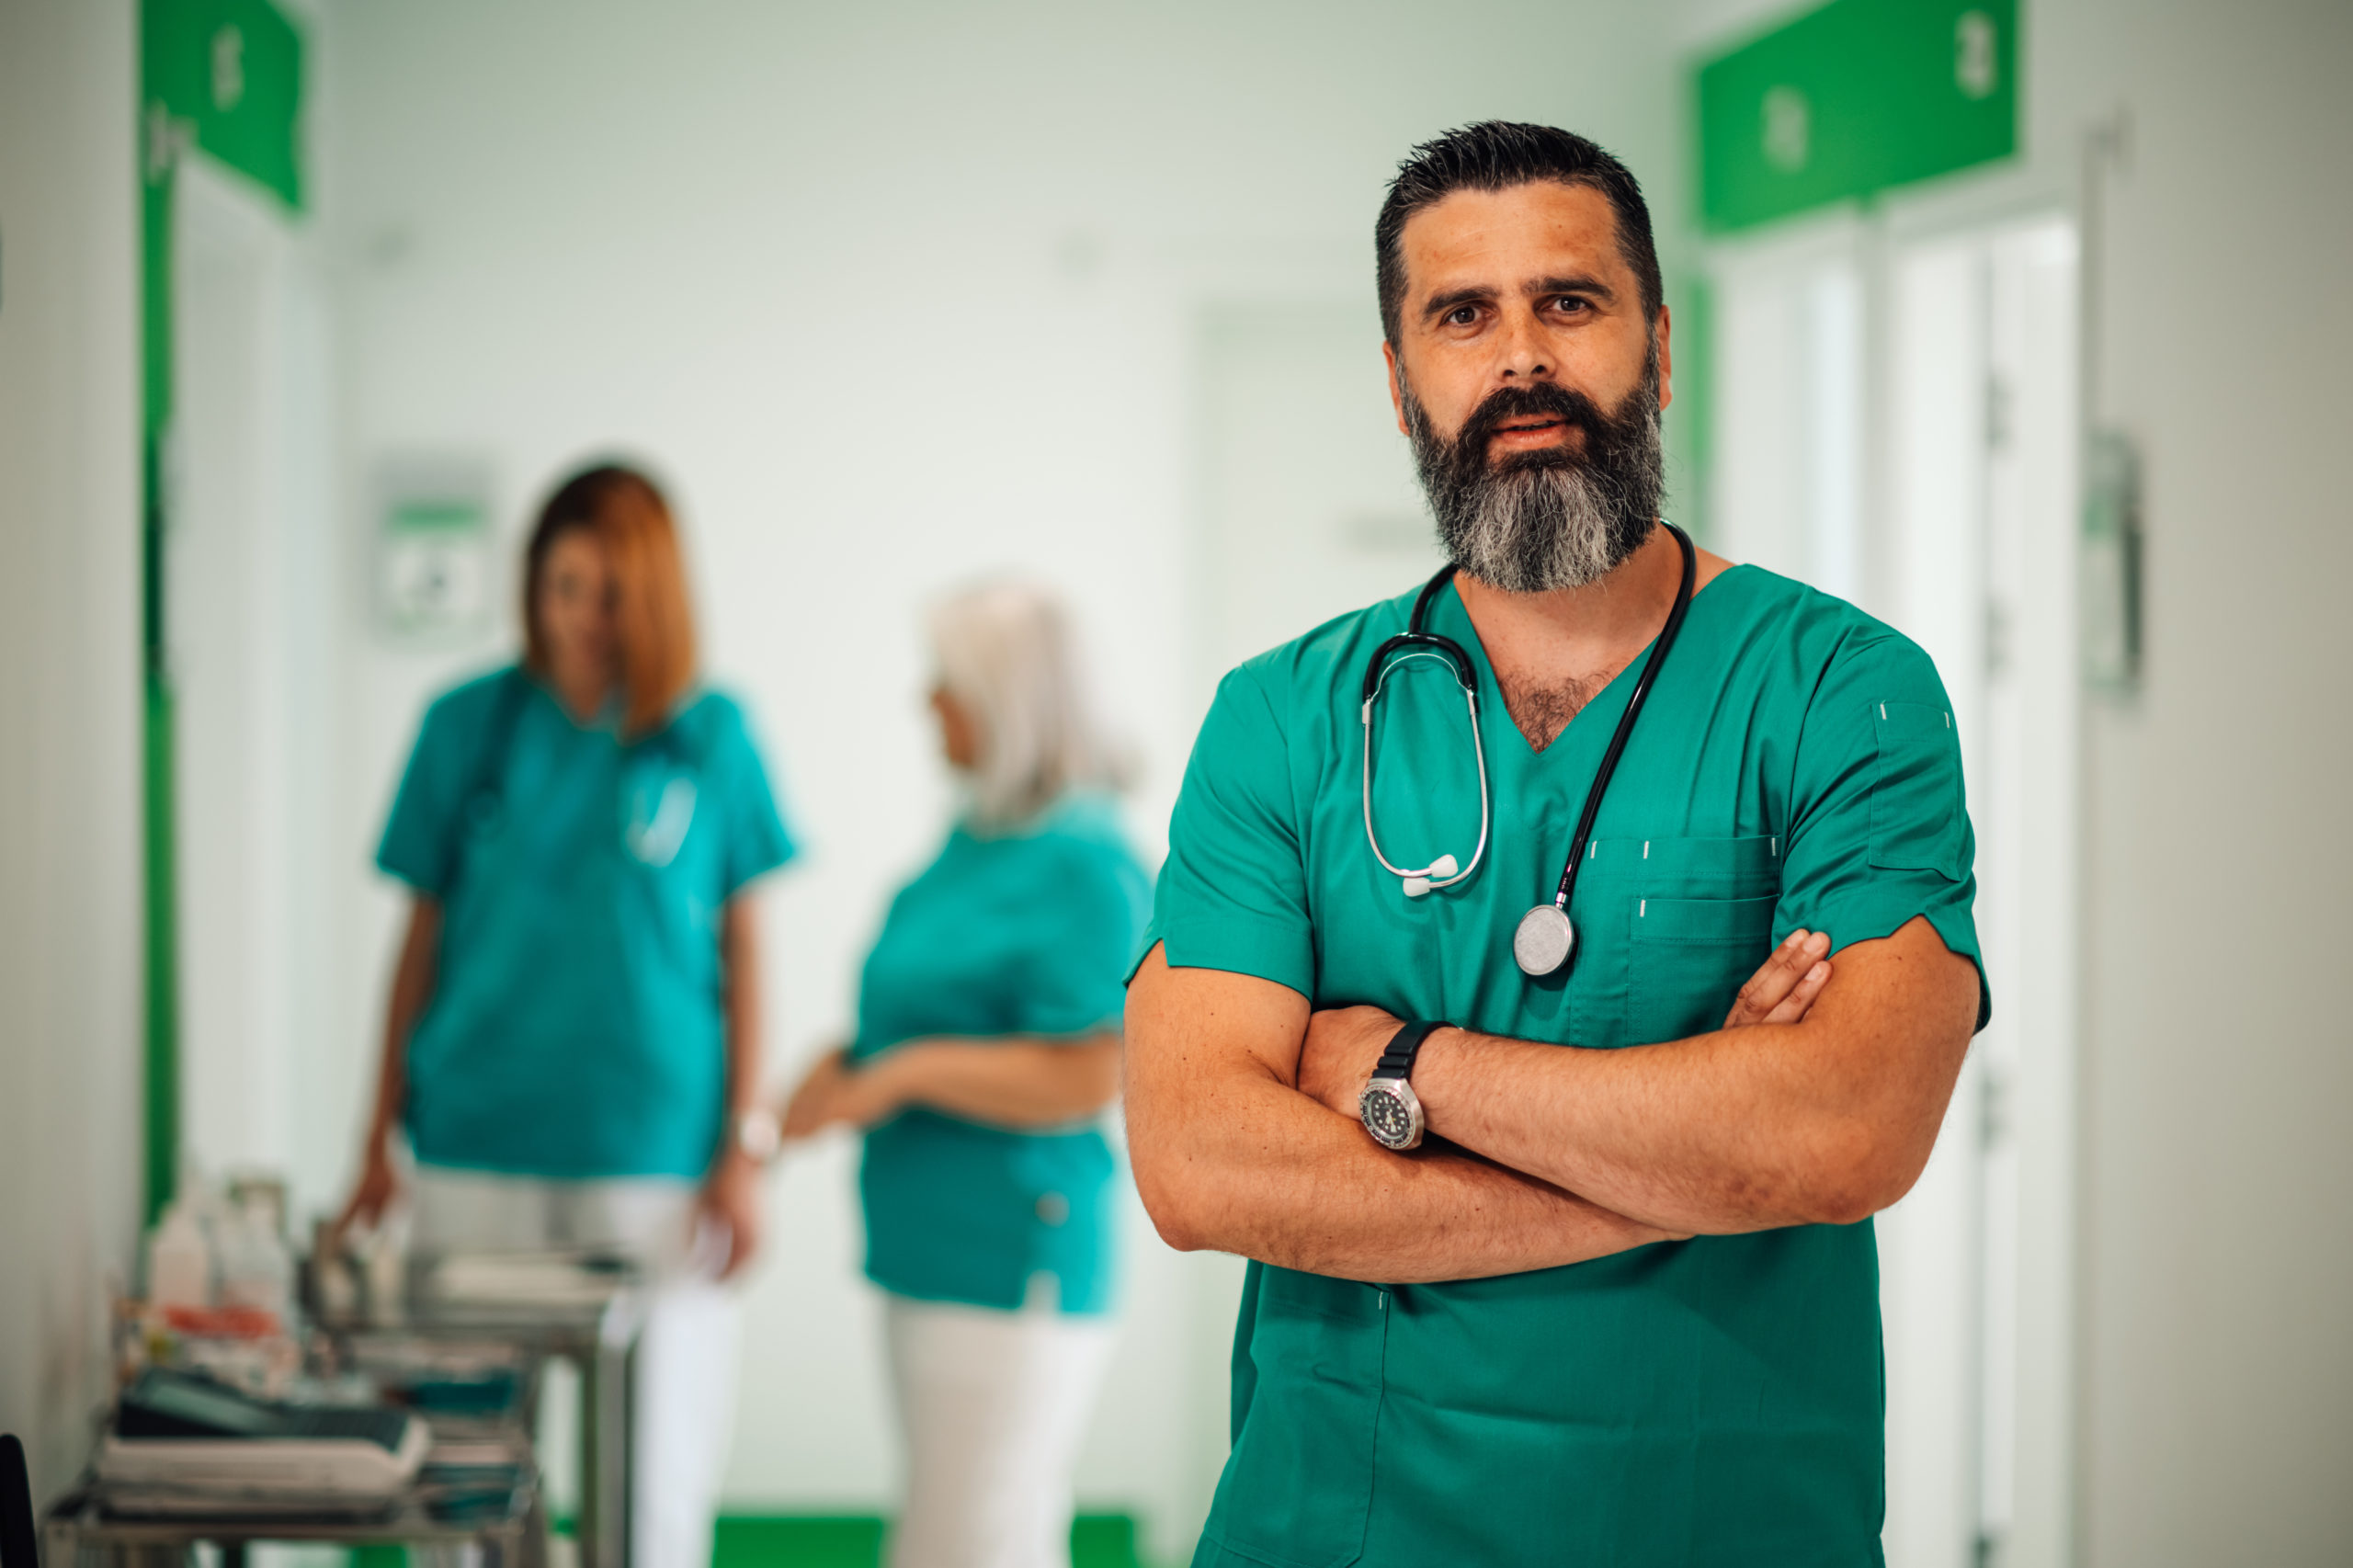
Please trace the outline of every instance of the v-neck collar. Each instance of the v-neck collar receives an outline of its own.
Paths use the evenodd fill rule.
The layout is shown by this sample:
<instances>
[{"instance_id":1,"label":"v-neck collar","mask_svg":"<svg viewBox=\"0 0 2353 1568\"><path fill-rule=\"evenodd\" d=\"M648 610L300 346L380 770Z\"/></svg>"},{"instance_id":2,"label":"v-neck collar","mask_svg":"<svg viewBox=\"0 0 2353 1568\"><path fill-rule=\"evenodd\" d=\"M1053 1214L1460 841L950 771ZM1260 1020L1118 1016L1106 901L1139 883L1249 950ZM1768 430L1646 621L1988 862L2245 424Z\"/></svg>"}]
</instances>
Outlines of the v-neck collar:
<instances>
[{"instance_id":1,"label":"v-neck collar","mask_svg":"<svg viewBox=\"0 0 2353 1568\"><path fill-rule=\"evenodd\" d=\"M1456 579L1451 574L1432 606L1429 628L1455 636L1472 653L1482 682L1481 701L1500 716L1529 763L1540 767L1561 750L1577 723L1624 686L1630 688L1656 642L1656 634L1645 642L1627 664L1584 704L1550 743L1540 749L1532 744L1511 714L1500 690L1500 683L1474 620L1461 597ZM1688 639L1700 599L1727 576L1755 570L1748 562L1733 563L1696 588L1677 644ZM1467 635L1457 635L1438 625L1440 617L1450 613Z\"/></svg>"}]
</instances>

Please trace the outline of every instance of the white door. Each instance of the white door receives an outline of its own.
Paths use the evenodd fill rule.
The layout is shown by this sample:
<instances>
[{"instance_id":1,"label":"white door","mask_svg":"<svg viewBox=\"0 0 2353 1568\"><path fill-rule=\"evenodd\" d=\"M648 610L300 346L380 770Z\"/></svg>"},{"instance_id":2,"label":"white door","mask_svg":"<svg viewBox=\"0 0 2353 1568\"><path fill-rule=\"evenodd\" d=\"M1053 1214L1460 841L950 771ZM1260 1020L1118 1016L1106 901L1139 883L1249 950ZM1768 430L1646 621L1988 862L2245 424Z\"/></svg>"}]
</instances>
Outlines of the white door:
<instances>
[{"instance_id":1,"label":"white door","mask_svg":"<svg viewBox=\"0 0 2353 1568\"><path fill-rule=\"evenodd\" d=\"M349 1128L305 1128L297 1108L323 1104L307 1082L324 1052L329 872L336 864L325 842L331 761L331 630L339 604L324 499L328 456L323 314L300 267L287 221L265 197L191 154L176 173L174 254L174 419L168 445L165 588L168 671L176 691L176 831L183 1156L209 1174L255 1167L293 1176L315 1203L347 1162Z\"/></svg>"},{"instance_id":2,"label":"white door","mask_svg":"<svg viewBox=\"0 0 2353 1568\"><path fill-rule=\"evenodd\" d=\"M2066 1548L2066 1377L2072 1091L2075 442L2073 237L2065 223L2043 221L1907 243L1838 223L1719 258L1716 467L1711 509L1716 548L1846 597L1909 634L1935 658L1961 726L1977 851L1977 924L1996 1006L1993 1024L1972 1048L1934 1156L1911 1195L1879 1218L1888 1383L1888 1562L1896 1568L2062 1562Z\"/></svg>"}]
</instances>

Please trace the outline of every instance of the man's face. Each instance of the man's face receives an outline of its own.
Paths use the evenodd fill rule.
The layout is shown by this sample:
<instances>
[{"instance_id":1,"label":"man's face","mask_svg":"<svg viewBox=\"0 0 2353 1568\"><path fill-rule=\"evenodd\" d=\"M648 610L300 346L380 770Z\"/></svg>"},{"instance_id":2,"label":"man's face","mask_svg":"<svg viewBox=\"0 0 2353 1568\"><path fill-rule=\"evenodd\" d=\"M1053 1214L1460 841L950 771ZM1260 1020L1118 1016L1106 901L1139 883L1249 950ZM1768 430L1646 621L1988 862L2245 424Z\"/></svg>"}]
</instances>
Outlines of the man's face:
<instances>
[{"instance_id":1,"label":"man's face","mask_svg":"<svg viewBox=\"0 0 2353 1568\"><path fill-rule=\"evenodd\" d=\"M1669 399L1668 320L1645 317L1637 277L1619 251L1613 211L1599 191L1542 181L1495 192L1457 191L1408 220L1400 241L1405 281L1397 343L1385 348L1401 429L1410 437L1440 529L1458 565L1492 585L1526 593L1576 585L1608 574L1647 537L1655 517L1661 477L1656 415Z\"/></svg>"}]
</instances>

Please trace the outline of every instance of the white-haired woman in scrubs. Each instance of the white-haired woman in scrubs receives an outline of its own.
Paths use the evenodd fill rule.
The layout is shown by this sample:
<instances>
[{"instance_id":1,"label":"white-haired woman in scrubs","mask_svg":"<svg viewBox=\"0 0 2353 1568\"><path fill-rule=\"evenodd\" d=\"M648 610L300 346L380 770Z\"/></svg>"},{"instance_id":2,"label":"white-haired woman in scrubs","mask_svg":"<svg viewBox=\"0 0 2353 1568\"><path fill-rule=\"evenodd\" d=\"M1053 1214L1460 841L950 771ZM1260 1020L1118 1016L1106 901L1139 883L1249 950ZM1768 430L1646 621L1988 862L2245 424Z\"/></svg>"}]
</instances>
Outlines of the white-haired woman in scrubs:
<instances>
[{"instance_id":1,"label":"white-haired woman in scrubs","mask_svg":"<svg viewBox=\"0 0 2353 1568\"><path fill-rule=\"evenodd\" d=\"M413 895L388 1008L378 1093L347 1222L375 1223L405 1185L413 1187L415 1245L426 1250L584 1245L635 1255L655 1279L638 1357L631 1540L636 1568L708 1568L734 1385L735 1307L719 1280L741 1268L757 1243L757 1157L774 1139L774 1119L758 1108L759 970L749 885L793 853L740 710L697 682L694 631L673 517L660 491L640 472L608 464L574 475L544 505L526 552L522 662L449 690L428 710L386 825L377 862ZM416 1170L404 1181L394 1146L404 1131Z\"/></svg>"},{"instance_id":2,"label":"white-haired woman in scrubs","mask_svg":"<svg viewBox=\"0 0 2353 1568\"><path fill-rule=\"evenodd\" d=\"M934 861L896 894L862 972L856 1040L819 1062L794 1094L783 1119L790 1138L840 1121L866 1130L861 1179L869 1277L886 1292L886 1337L905 1459L906 1494L890 1547L893 1568L1038 1568L1068 1562L1073 1468L1110 1346L1116 1165L1099 1119L1117 1089L1124 980L1148 906L1149 887L1115 820L1103 744L1088 717L1067 620L1051 596L1007 583L968 591L938 607L930 625L941 748L964 787L963 809Z\"/></svg>"}]
</instances>

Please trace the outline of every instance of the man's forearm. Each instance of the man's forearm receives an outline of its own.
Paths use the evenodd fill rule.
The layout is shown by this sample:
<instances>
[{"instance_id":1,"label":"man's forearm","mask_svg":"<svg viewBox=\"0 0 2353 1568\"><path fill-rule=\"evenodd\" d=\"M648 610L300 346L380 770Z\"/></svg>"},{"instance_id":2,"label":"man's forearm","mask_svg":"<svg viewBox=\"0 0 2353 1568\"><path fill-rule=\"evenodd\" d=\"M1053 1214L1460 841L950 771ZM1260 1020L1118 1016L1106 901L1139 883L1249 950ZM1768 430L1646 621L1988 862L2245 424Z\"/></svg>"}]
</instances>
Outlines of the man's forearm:
<instances>
[{"instance_id":1,"label":"man's forearm","mask_svg":"<svg viewBox=\"0 0 2353 1568\"><path fill-rule=\"evenodd\" d=\"M1301 993L1263 979L1205 969L1172 969L1155 945L1131 983L1127 1017L1127 1108L1131 1164L1145 1205L1165 1239L1183 1250L1225 1250L1280 1266L1347 1278L1401 1283L1487 1277L1579 1262L1666 1238L1548 1184L1451 1149L1399 1155L1375 1144L1356 1119L1300 1091L1299 1064L1310 1011Z\"/></svg>"},{"instance_id":2,"label":"man's forearm","mask_svg":"<svg viewBox=\"0 0 2353 1568\"><path fill-rule=\"evenodd\" d=\"M1756 1057L1781 1043L1758 1038L1762 1028L1711 1036L1620 1051L1585 1051L1456 1031L1427 1044L1415 1078L1431 1131L1505 1165L1643 1217L1700 1233L1722 1233L1857 1217L1821 1177L1841 1161L1821 1107L1804 1104L1801 1086L1780 1082ZM1727 1063L1719 1054L1737 1048L1747 1060Z\"/></svg>"},{"instance_id":3,"label":"man's forearm","mask_svg":"<svg viewBox=\"0 0 2353 1568\"><path fill-rule=\"evenodd\" d=\"M1974 1017L1976 974L1921 921L1891 937L1847 950L1837 978L1805 1023L1761 1025L1623 1050L1585 1051L1447 1030L1427 1042L1414 1078L1433 1131L1495 1160L1652 1224L1700 1233L1728 1233L1808 1222L1851 1222L1884 1207L1911 1185L1933 1143Z\"/></svg>"},{"instance_id":4,"label":"man's forearm","mask_svg":"<svg viewBox=\"0 0 2353 1568\"><path fill-rule=\"evenodd\" d=\"M1576 1263L1670 1237L1538 1179L1454 1150L1432 1148L1402 1156L1376 1146L1360 1127L1271 1078L1204 1086L1203 1103L1177 1126L1146 1109L1142 1126L1131 1094L1131 1144L1140 1189L1164 1236L1180 1248L1222 1250L1302 1271L1389 1284L1488 1277Z\"/></svg>"}]
</instances>

